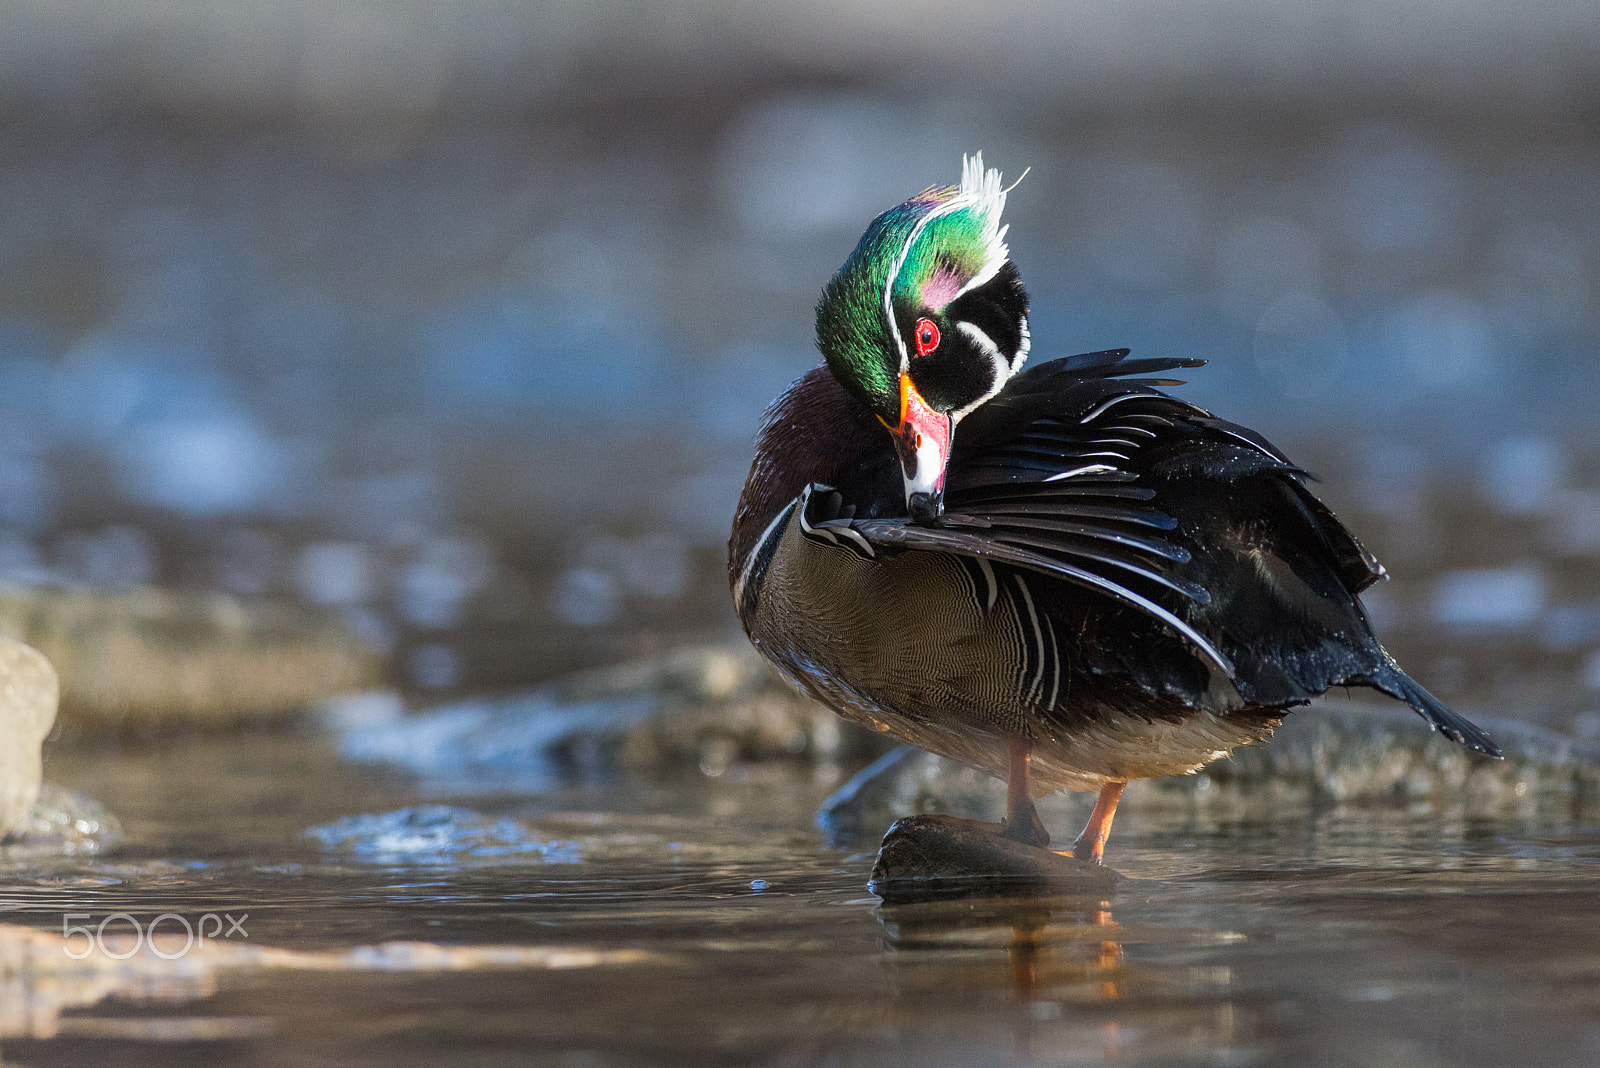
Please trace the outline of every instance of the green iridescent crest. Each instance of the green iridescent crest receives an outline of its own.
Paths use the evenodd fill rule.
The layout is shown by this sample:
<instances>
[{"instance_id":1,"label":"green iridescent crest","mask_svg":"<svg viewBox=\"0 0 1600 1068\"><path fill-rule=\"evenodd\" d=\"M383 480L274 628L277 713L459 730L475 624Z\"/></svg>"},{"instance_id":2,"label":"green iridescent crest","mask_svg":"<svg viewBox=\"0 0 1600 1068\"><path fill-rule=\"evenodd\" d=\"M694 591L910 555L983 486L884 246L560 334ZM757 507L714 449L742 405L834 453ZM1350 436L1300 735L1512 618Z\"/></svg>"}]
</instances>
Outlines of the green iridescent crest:
<instances>
[{"instance_id":1,"label":"green iridescent crest","mask_svg":"<svg viewBox=\"0 0 1600 1068\"><path fill-rule=\"evenodd\" d=\"M872 405L898 401L898 375L908 366L908 355L898 320L913 320L923 310L938 311L961 293L992 279L1009 257L1000 220L1006 197L998 170L983 170L981 154L965 158L960 186L930 188L875 218L842 268L826 286L817 310L818 346L838 379Z\"/></svg>"}]
</instances>

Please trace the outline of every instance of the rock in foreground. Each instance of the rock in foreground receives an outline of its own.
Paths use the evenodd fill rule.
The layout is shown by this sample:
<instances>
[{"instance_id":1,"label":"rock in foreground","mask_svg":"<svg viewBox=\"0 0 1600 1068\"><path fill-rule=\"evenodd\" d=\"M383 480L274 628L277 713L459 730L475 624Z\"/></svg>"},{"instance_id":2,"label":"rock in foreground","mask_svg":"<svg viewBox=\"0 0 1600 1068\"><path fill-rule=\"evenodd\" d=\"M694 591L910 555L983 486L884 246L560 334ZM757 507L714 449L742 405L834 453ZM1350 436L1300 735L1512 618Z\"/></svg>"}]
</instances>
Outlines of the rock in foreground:
<instances>
[{"instance_id":1,"label":"rock in foreground","mask_svg":"<svg viewBox=\"0 0 1600 1068\"><path fill-rule=\"evenodd\" d=\"M0 859L30 863L44 857L97 855L121 843L123 836L120 822L101 805L89 798L46 781L41 785L32 807L13 827L0 843Z\"/></svg>"},{"instance_id":2,"label":"rock in foreground","mask_svg":"<svg viewBox=\"0 0 1600 1068\"><path fill-rule=\"evenodd\" d=\"M42 778L41 746L56 718L59 688L56 673L48 659L38 651L18 641L0 639L0 838L23 826L38 797Z\"/></svg>"}]
</instances>

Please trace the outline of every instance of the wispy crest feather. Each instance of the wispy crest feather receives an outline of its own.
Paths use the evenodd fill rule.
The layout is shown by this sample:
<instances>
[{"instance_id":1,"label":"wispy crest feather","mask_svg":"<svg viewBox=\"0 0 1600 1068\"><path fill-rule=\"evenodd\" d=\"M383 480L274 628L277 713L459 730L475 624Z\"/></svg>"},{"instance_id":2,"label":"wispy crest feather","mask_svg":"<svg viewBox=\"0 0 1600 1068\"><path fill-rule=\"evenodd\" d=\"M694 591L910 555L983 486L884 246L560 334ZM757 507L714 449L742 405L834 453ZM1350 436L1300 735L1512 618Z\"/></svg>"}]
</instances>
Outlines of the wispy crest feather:
<instances>
[{"instance_id":1,"label":"wispy crest feather","mask_svg":"<svg viewBox=\"0 0 1600 1068\"><path fill-rule=\"evenodd\" d=\"M997 168L984 169L981 151L963 158L963 170L958 199L971 205L984 222L984 239L987 249L984 269L964 288L969 289L988 281L1009 258L1009 250L1004 241L1008 226L999 224L1009 190L1002 185L1002 174Z\"/></svg>"}]
</instances>

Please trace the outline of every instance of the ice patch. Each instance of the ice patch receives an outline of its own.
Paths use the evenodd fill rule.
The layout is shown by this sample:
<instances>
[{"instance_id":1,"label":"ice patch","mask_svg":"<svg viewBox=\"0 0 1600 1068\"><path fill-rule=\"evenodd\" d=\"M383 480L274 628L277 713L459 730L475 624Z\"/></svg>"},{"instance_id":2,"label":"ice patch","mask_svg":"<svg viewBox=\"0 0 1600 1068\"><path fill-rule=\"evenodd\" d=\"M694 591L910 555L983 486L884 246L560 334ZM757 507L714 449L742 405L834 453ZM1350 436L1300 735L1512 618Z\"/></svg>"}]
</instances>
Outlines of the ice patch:
<instances>
[{"instance_id":1,"label":"ice patch","mask_svg":"<svg viewBox=\"0 0 1600 1068\"><path fill-rule=\"evenodd\" d=\"M1540 628L1540 643L1546 648L1557 652L1577 649L1600 639L1600 599L1556 605L1543 618Z\"/></svg>"},{"instance_id":2,"label":"ice patch","mask_svg":"<svg viewBox=\"0 0 1600 1068\"><path fill-rule=\"evenodd\" d=\"M1600 551L1600 490L1569 490L1556 495L1549 524L1542 532L1544 542L1556 552L1569 555L1584 555Z\"/></svg>"},{"instance_id":3,"label":"ice patch","mask_svg":"<svg viewBox=\"0 0 1600 1068\"><path fill-rule=\"evenodd\" d=\"M401 615L412 625L438 629L449 628L459 623L468 599L484 587L494 575L494 563L491 550L479 540L465 537L433 539L422 546L417 559L401 574L396 595Z\"/></svg>"},{"instance_id":4,"label":"ice patch","mask_svg":"<svg viewBox=\"0 0 1600 1068\"><path fill-rule=\"evenodd\" d=\"M364 763L390 763L421 775L431 784L457 793L509 789L526 792L552 788L629 727L660 709L659 698L644 696L567 703L531 694L497 700L472 699L409 715L398 714L393 705L374 700L371 706L331 705L324 709L324 721L341 735L340 749L345 758Z\"/></svg>"},{"instance_id":5,"label":"ice patch","mask_svg":"<svg viewBox=\"0 0 1600 1068\"><path fill-rule=\"evenodd\" d=\"M859 229L864 221L944 174L951 181L958 149L944 150L933 133L881 101L866 96L810 94L786 97L755 107L736 121L721 147L717 164L719 190L733 215L753 234L776 239L835 229Z\"/></svg>"},{"instance_id":6,"label":"ice patch","mask_svg":"<svg viewBox=\"0 0 1600 1068\"><path fill-rule=\"evenodd\" d=\"M418 805L380 814L351 816L305 831L305 836L319 842L325 850L371 864L453 865L479 858L513 858L553 864L576 864L582 860L580 847L572 841L541 839L516 820L507 817L493 818L465 809L442 805Z\"/></svg>"},{"instance_id":7,"label":"ice patch","mask_svg":"<svg viewBox=\"0 0 1600 1068\"><path fill-rule=\"evenodd\" d=\"M1495 336L1487 312L1479 302L1461 293L1444 289L1424 293L1395 307L1383 322L1379 350L1416 386L1433 389L1481 384L1492 375L1500 343Z\"/></svg>"},{"instance_id":8,"label":"ice patch","mask_svg":"<svg viewBox=\"0 0 1600 1068\"><path fill-rule=\"evenodd\" d=\"M1547 601L1547 581L1543 571L1531 564L1521 564L1504 568L1464 569L1447 572L1439 576L1433 584L1431 602L1433 616L1439 622L1452 627L1476 629L1516 629L1532 625L1544 611Z\"/></svg>"},{"instance_id":9,"label":"ice patch","mask_svg":"<svg viewBox=\"0 0 1600 1068\"><path fill-rule=\"evenodd\" d=\"M607 573L590 567L570 569L558 579L552 597L552 607L558 619L570 625L588 627L605 625L615 619L621 608L621 592L615 579Z\"/></svg>"},{"instance_id":10,"label":"ice patch","mask_svg":"<svg viewBox=\"0 0 1600 1068\"><path fill-rule=\"evenodd\" d=\"M1332 388L1345 370L1349 358L1345 325L1333 308L1318 296L1300 291L1284 295L1272 303L1261 316L1256 326L1252 352L1257 367L1287 395L1296 398L1320 396Z\"/></svg>"},{"instance_id":11,"label":"ice patch","mask_svg":"<svg viewBox=\"0 0 1600 1068\"><path fill-rule=\"evenodd\" d=\"M1336 151L1328 169L1343 187L1344 225L1340 228L1367 251L1392 254L1438 248L1464 229L1459 222L1464 204L1471 203L1467 177L1458 163L1441 148L1399 128L1378 126L1360 130Z\"/></svg>"},{"instance_id":12,"label":"ice patch","mask_svg":"<svg viewBox=\"0 0 1600 1068\"><path fill-rule=\"evenodd\" d=\"M414 647L407 659L408 675L416 685L427 688L436 689L452 686L458 681L460 674L459 657L453 649L442 644L431 643Z\"/></svg>"},{"instance_id":13,"label":"ice patch","mask_svg":"<svg viewBox=\"0 0 1600 1068\"><path fill-rule=\"evenodd\" d=\"M223 413L169 418L142 424L129 434L120 462L122 486L137 499L197 517L268 507L277 493L293 482L294 450L264 433L248 415Z\"/></svg>"},{"instance_id":14,"label":"ice patch","mask_svg":"<svg viewBox=\"0 0 1600 1068\"><path fill-rule=\"evenodd\" d=\"M1580 678L1583 685L1587 688L1593 690L1600 690L1600 649L1596 649L1586 660L1580 670Z\"/></svg>"},{"instance_id":15,"label":"ice patch","mask_svg":"<svg viewBox=\"0 0 1600 1068\"><path fill-rule=\"evenodd\" d=\"M1496 443L1486 457L1480 476L1480 491L1486 500L1503 512L1515 515L1530 514L1550 509L1565 481L1565 459L1559 446L1551 439L1540 437L1508 438Z\"/></svg>"},{"instance_id":16,"label":"ice patch","mask_svg":"<svg viewBox=\"0 0 1600 1068\"><path fill-rule=\"evenodd\" d=\"M357 604L368 599L375 594L374 564L371 551L363 544L351 542L322 542L306 546L299 554L294 567L295 584L302 595L313 603L325 605Z\"/></svg>"},{"instance_id":17,"label":"ice patch","mask_svg":"<svg viewBox=\"0 0 1600 1068\"><path fill-rule=\"evenodd\" d=\"M393 690L374 690L335 698L325 703L321 713L323 722L328 728L342 733L357 730L370 730L389 726L400 721L404 714L404 698Z\"/></svg>"}]
</instances>

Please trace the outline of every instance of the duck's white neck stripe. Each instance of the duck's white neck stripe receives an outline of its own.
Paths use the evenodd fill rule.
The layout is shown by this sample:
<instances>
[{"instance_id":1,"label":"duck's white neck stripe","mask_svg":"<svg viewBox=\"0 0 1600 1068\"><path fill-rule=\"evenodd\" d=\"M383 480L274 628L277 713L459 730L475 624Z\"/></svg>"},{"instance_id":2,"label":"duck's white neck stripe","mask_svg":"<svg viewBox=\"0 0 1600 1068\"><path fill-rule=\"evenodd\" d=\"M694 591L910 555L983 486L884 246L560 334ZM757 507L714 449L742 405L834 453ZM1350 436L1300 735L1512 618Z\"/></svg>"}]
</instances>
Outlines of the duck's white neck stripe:
<instances>
[{"instance_id":1,"label":"duck's white neck stripe","mask_svg":"<svg viewBox=\"0 0 1600 1068\"><path fill-rule=\"evenodd\" d=\"M958 331L967 336L991 360L994 369L993 384L989 390L962 408L951 412L952 421L958 421L997 394L1010 377L1013 368L992 338L978 326L965 320L958 320L955 324Z\"/></svg>"}]
</instances>

